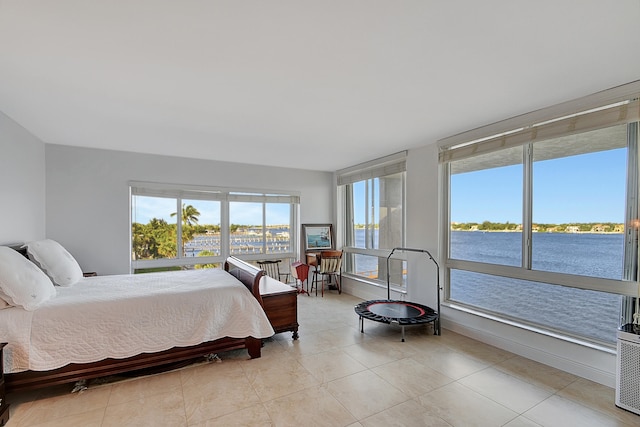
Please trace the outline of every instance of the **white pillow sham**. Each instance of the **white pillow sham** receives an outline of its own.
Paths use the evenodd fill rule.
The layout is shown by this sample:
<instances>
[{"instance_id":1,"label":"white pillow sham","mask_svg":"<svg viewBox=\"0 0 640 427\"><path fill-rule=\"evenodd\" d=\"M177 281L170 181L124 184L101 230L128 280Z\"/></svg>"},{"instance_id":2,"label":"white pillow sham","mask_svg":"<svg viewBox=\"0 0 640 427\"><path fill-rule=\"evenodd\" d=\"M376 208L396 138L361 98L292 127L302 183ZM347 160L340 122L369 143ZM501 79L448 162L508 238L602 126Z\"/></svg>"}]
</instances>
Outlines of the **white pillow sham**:
<instances>
[{"instance_id":1,"label":"white pillow sham","mask_svg":"<svg viewBox=\"0 0 640 427\"><path fill-rule=\"evenodd\" d=\"M11 307L12 305L9 304L9 303L5 300L9 298L5 295L1 293L0 294L0 310L3 309Z\"/></svg>"},{"instance_id":2,"label":"white pillow sham","mask_svg":"<svg viewBox=\"0 0 640 427\"><path fill-rule=\"evenodd\" d=\"M80 280L83 276L82 271L79 265L72 255L59 243L50 239L46 239L27 243L25 246L29 259L42 269L51 279L55 285L64 286L71 286Z\"/></svg>"},{"instance_id":3,"label":"white pillow sham","mask_svg":"<svg viewBox=\"0 0 640 427\"><path fill-rule=\"evenodd\" d=\"M0 246L0 292L3 298L9 305L20 306L27 310L31 311L37 308L43 303L56 295L56 291L50 279L35 265L15 250L5 246Z\"/></svg>"}]
</instances>

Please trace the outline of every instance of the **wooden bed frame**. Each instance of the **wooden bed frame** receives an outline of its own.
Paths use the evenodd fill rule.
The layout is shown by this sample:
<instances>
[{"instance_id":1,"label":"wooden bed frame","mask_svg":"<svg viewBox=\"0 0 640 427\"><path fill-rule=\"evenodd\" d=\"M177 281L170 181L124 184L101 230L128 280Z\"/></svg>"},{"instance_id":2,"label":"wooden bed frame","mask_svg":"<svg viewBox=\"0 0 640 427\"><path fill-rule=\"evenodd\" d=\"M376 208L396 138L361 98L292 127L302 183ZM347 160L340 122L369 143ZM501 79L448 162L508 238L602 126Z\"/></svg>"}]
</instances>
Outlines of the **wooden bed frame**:
<instances>
[{"instance_id":1,"label":"wooden bed frame","mask_svg":"<svg viewBox=\"0 0 640 427\"><path fill-rule=\"evenodd\" d=\"M192 359L214 353L231 350L247 348L250 358L259 358L261 354L261 339L251 337L243 338L224 338L188 347L177 347L161 352L140 354L132 357L121 359L105 359L94 363L78 364L70 364L58 369L46 371L28 371L9 374L4 374L6 392L33 389L55 385L68 383L143 369L158 367ZM254 266L234 257L229 257L224 265L225 270L242 282L252 293L263 306L262 299L260 295L259 284L264 272Z\"/></svg>"}]
</instances>

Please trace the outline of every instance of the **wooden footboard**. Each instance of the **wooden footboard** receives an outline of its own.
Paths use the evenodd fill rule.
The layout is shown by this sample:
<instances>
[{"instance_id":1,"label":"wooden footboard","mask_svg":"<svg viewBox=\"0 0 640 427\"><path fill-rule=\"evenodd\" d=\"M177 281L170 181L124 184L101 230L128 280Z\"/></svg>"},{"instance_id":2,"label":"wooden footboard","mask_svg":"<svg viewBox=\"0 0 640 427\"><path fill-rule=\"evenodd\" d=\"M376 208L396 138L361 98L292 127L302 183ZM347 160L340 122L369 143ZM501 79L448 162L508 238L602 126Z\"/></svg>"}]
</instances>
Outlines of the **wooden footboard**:
<instances>
[{"instance_id":1,"label":"wooden footboard","mask_svg":"<svg viewBox=\"0 0 640 427\"><path fill-rule=\"evenodd\" d=\"M29 371L9 374L5 374L5 385L7 392L32 389L90 379L127 372L167 365L200 357L212 353L247 348L250 358L259 358L261 354L261 340L253 337L241 338L227 338L217 340L188 347L175 347L165 351L154 353L146 353L123 359L105 359L97 362L84 364L70 364L58 369L47 371ZM262 305L259 288L259 284L264 272L249 264L231 256L225 263L225 269L249 288Z\"/></svg>"},{"instance_id":2,"label":"wooden footboard","mask_svg":"<svg viewBox=\"0 0 640 427\"><path fill-rule=\"evenodd\" d=\"M33 389L85 380L155 367L159 367L197 358L212 353L247 348L251 358L260 358L261 339L250 338L243 339L225 338L189 347L176 347L165 351L154 353L145 353L125 359L105 359L98 362L83 364L70 364L58 369L47 371L29 371L11 374L5 374L5 384L7 392Z\"/></svg>"}]
</instances>

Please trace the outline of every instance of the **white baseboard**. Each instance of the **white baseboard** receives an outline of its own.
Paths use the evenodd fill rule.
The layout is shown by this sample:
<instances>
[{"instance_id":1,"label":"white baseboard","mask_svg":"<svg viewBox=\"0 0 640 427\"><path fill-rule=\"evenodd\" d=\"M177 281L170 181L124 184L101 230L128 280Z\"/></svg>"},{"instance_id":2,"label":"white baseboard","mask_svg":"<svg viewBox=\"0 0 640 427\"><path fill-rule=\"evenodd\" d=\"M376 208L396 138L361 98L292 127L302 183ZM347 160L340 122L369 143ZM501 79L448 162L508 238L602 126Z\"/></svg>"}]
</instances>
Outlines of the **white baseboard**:
<instances>
[{"instance_id":1,"label":"white baseboard","mask_svg":"<svg viewBox=\"0 0 640 427\"><path fill-rule=\"evenodd\" d=\"M553 351L544 346L533 346L529 344L526 335L533 332L523 330L520 339L512 339L495 333L490 330L477 328L467 323L464 324L442 317L442 327L444 328L521 356L590 380L609 387L614 388L616 383L615 370L615 354L605 353L599 350L590 348L572 348L566 352ZM576 355L576 351L582 353L580 359L592 360L597 359L594 364L584 363L573 357L568 357L567 354ZM555 337L544 337L543 342L545 339L558 341ZM589 353L597 352L597 357L591 358ZM567 343L571 347L580 347L574 344ZM557 342L549 347L559 347Z\"/></svg>"}]
</instances>

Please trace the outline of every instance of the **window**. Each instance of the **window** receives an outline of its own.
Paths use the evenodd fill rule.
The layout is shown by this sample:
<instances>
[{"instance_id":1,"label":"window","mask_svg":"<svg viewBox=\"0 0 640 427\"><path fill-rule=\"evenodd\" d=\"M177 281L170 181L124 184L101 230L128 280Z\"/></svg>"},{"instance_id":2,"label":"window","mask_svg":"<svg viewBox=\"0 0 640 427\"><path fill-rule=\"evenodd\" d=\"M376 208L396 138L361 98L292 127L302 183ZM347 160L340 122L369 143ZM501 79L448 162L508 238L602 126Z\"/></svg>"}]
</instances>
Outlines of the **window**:
<instances>
[{"instance_id":1,"label":"window","mask_svg":"<svg viewBox=\"0 0 640 427\"><path fill-rule=\"evenodd\" d=\"M177 199L145 196L132 196L132 260L155 259L173 259L178 256L177 245L177 217L171 217L170 213L175 212L178 205Z\"/></svg>"},{"instance_id":2,"label":"window","mask_svg":"<svg viewBox=\"0 0 640 427\"><path fill-rule=\"evenodd\" d=\"M532 269L564 273L568 271L581 275L622 280L623 276L624 234L627 168L627 125L623 124L581 134L558 138L533 144L533 167L532 218L534 230L532 242ZM559 171L571 171L562 175L564 179L558 180ZM558 252L572 255L558 259Z\"/></svg>"},{"instance_id":3,"label":"window","mask_svg":"<svg viewBox=\"0 0 640 427\"><path fill-rule=\"evenodd\" d=\"M503 265L520 266L522 261L521 254L521 234L487 234L487 232L500 231L520 232L519 224L522 217L523 167L523 155L522 146L508 149L450 163L451 219L452 217L450 244L451 258L472 261L484 262ZM482 244L490 238L500 239L492 244ZM473 245L469 243L468 239L474 239Z\"/></svg>"},{"instance_id":4,"label":"window","mask_svg":"<svg viewBox=\"0 0 640 427\"><path fill-rule=\"evenodd\" d=\"M278 203L230 202L229 206L230 216L229 241L231 254L286 254L293 256L290 237L292 228L290 223L292 208L290 204Z\"/></svg>"},{"instance_id":5,"label":"window","mask_svg":"<svg viewBox=\"0 0 640 427\"><path fill-rule=\"evenodd\" d=\"M297 208L300 196L288 194L228 191L223 189L195 187L185 188L167 184L143 183L131 183L131 242L132 269L137 272L177 268L208 268L217 266L229 255L237 256L247 260L278 258L293 258L296 252Z\"/></svg>"},{"instance_id":6,"label":"window","mask_svg":"<svg viewBox=\"0 0 640 427\"><path fill-rule=\"evenodd\" d=\"M404 246L405 236L405 152L383 159L343 170L338 172L338 192L341 198L340 204L344 223L341 223L344 237L344 273L359 278L387 284L387 257L391 249ZM406 263L401 254L398 258L391 259L389 265L390 282L397 286L404 287L406 280Z\"/></svg>"},{"instance_id":7,"label":"window","mask_svg":"<svg viewBox=\"0 0 640 427\"><path fill-rule=\"evenodd\" d=\"M446 250L445 275L447 302L461 308L465 307L522 324L610 346L615 343L615 335L622 318L621 308L628 295L634 295L637 263L637 229L628 228L638 216L638 99L630 99L568 116L529 125L491 137L471 141L441 142L446 217L449 223L445 243Z\"/></svg>"}]
</instances>

